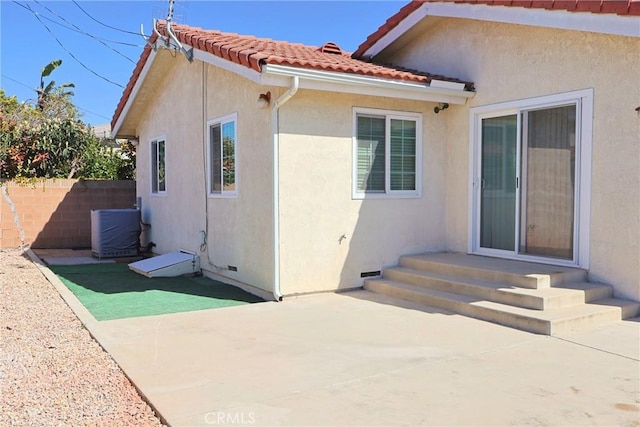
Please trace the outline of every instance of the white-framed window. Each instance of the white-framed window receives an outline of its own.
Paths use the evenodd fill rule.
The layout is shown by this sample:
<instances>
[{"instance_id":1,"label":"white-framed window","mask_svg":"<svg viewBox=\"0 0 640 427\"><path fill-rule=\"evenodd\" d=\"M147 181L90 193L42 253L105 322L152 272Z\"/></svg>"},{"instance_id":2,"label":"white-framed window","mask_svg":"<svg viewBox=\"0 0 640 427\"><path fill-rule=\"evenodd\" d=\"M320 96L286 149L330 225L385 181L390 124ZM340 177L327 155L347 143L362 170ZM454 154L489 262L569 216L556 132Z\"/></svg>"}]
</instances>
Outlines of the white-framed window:
<instances>
[{"instance_id":1,"label":"white-framed window","mask_svg":"<svg viewBox=\"0 0 640 427\"><path fill-rule=\"evenodd\" d=\"M418 113L399 112L360 108L354 108L353 163L353 198L416 198L421 196L422 172L421 168L422 156L422 115Z\"/></svg>"},{"instance_id":2,"label":"white-framed window","mask_svg":"<svg viewBox=\"0 0 640 427\"><path fill-rule=\"evenodd\" d=\"M208 141L208 185L210 197L237 197L238 191L237 145L237 115L235 113L227 116L207 121Z\"/></svg>"},{"instance_id":3,"label":"white-framed window","mask_svg":"<svg viewBox=\"0 0 640 427\"><path fill-rule=\"evenodd\" d=\"M151 156L150 154L151 162L151 193L157 195L165 195L167 190L166 179L166 139L163 135L163 137L154 138L150 144Z\"/></svg>"}]
</instances>

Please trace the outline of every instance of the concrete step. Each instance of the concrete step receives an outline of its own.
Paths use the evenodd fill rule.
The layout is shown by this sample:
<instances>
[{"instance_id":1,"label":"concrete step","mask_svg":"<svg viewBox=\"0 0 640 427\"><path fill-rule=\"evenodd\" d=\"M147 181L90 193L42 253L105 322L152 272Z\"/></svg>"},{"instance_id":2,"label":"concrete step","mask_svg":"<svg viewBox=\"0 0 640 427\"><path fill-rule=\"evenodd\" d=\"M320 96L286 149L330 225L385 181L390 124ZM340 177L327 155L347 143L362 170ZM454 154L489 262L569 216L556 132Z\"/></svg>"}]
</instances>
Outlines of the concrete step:
<instances>
[{"instance_id":1,"label":"concrete step","mask_svg":"<svg viewBox=\"0 0 640 427\"><path fill-rule=\"evenodd\" d=\"M453 253L437 253L406 256L401 257L399 262L400 266L419 270L425 270L435 273L457 276L525 288L534 289L547 288L565 283L586 281L587 274L585 270L574 268L487 257Z\"/></svg>"},{"instance_id":2,"label":"concrete step","mask_svg":"<svg viewBox=\"0 0 640 427\"><path fill-rule=\"evenodd\" d=\"M471 317L535 333L549 335L557 335L590 328L615 321L637 316L640 312L640 303L632 301L616 299L606 299L591 303L559 308L555 308L542 311L507 305L471 296L452 293L384 279L365 280L364 288L369 290L389 296L412 301L425 305L440 308Z\"/></svg>"},{"instance_id":3,"label":"concrete step","mask_svg":"<svg viewBox=\"0 0 640 427\"><path fill-rule=\"evenodd\" d=\"M490 301L526 308L541 310L574 306L588 302L613 297L613 288L609 285L584 282L567 283L552 287L540 289L523 288L461 276L454 276L409 268L402 267L384 269L384 278L394 281L406 283L431 289L475 297Z\"/></svg>"}]
</instances>

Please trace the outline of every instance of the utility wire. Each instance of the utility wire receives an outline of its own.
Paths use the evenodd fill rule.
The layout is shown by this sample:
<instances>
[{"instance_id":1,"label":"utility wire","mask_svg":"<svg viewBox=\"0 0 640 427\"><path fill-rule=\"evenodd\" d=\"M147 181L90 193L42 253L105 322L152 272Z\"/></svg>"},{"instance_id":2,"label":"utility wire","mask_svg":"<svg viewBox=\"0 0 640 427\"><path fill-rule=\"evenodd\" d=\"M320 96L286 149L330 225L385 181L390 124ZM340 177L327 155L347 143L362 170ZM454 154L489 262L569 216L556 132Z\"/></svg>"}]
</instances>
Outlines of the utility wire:
<instances>
[{"instance_id":1,"label":"utility wire","mask_svg":"<svg viewBox=\"0 0 640 427\"><path fill-rule=\"evenodd\" d=\"M89 113L98 117L103 118L107 120L110 120L110 118L81 107L74 103L75 107L79 110L84 112ZM1 76L11 81L24 87L35 91L35 89L31 87L24 83L12 78L11 77L4 74L1 74Z\"/></svg>"},{"instance_id":2,"label":"utility wire","mask_svg":"<svg viewBox=\"0 0 640 427\"><path fill-rule=\"evenodd\" d=\"M140 34L126 30L123 30L105 23L95 18L91 15L84 9L74 0L71 1L86 15L91 19L99 24L111 29L122 32L128 34L137 35L135 36L140 36Z\"/></svg>"},{"instance_id":3,"label":"utility wire","mask_svg":"<svg viewBox=\"0 0 640 427\"><path fill-rule=\"evenodd\" d=\"M109 49L126 59L133 64L137 63L136 62L119 51L111 47L102 41L97 39L92 35L86 32L72 23L67 20L37 0L34 0L35 3L44 8L56 16L72 26L86 35L97 41Z\"/></svg>"},{"instance_id":4,"label":"utility wire","mask_svg":"<svg viewBox=\"0 0 640 427\"><path fill-rule=\"evenodd\" d=\"M18 84L24 87L35 91L37 89L35 89L31 87L26 84L12 78L4 74L1 74L1 76Z\"/></svg>"},{"instance_id":5,"label":"utility wire","mask_svg":"<svg viewBox=\"0 0 640 427\"><path fill-rule=\"evenodd\" d=\"M127 46L142 48L145 46L138 44L112 40L89 34L88 35L98 40L101 40L105 42ZM70 26L64 24L46 16L41 15L41 19L42 18L66 29L75 32L82 34L87 35L85 31L76 29ZM23 8L28 11L34 12L16 0L11 1L18 6Z\"/></svg>"},{"instance_id":6,"label":"utility wire","mask_svg":"<svg viewBox=\"0 0 640 427\"><path fill-rule=\"evenodd\" d=\"M42 20L37 12L30 8L26 2L28 9L32 11L37 20L41 23L50 34L54 38L64 51L68 53L72 58L88 71L101 79L107 81L107 82L124 89L124 86L109 79L99 74L93 70L88 67L82 62L62 44L62 43Z\"/></svg>"}]
</instances>

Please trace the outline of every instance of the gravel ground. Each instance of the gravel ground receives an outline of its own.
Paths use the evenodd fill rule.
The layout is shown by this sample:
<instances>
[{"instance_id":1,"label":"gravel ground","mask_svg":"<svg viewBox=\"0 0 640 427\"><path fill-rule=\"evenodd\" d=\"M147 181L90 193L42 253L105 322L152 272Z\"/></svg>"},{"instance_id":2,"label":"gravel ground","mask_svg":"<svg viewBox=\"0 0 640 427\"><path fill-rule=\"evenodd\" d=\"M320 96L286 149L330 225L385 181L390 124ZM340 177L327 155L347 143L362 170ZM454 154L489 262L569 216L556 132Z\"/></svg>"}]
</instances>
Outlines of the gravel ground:
<instances>
[{"instance_id":1,"label":"gravel ground","mask_svg":"<svg viewBox=\"0 0 640 427\"><path fill-rule=\"evenodd\" d=\"M0 426L96 425L119 426L158 426L162 424L113 360L90 335L56 291L30 260L18 250L0 250Z\"/></svg>"}]
</instances>

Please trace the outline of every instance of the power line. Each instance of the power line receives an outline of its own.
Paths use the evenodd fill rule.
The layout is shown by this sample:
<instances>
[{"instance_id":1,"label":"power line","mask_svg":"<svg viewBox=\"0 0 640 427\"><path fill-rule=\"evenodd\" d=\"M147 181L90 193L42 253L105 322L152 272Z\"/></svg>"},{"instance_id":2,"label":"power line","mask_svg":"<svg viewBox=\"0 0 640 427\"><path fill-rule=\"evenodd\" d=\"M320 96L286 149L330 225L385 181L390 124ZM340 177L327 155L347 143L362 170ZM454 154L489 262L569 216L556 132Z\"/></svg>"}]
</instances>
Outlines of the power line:
<instances>
[{"instance_id":1,"label":"power line","mask_svg":"<svg viewBox=\"0 0 640 427\"><path fill-rule=\"evenodd\" d=\"M67 20L37 0L34 0L35 3L44 8L56 16L80 31L84 34L90 37L100 43L106 47L132 63L135 64L135 61L125 55L119 51L109 46L105 43L103 41L99 40L89 33L86 32L72 23Z\"/></svg>"},{"instance_id":2,"label":"power line","mask_svg":"<svg viewBox=\"0 0 640 427\"><path fill-rule=\"evenodd\" d=\"M35 89L22 82L19 81L11 77L4 74L1 74L1 76L11 81L24 87L32 90L35 91ZM103 118L107 120L110 120L110 118L81 107L74 103L75 106L78 110L86 112L101 118Z\"/></svg>"},{"instance_id":3,"label":"power line","mask_svg":"<svg viewBox=\"0 0 640 427\"><path fill-rule=\"evenodd\" d=\"M61 47L67 53L77 62L84 68L91 73L103 80L108 82L123 89L125 87L99 74L88 67L77 58L74 54L69 51L55 35L50 29L42 20L37 12L30 8L27 3L26 3L29 10L33 13L36 18L45 28Z\"/></svg>"},{"instance_id":4,"label":"power line","mask_svg":"<svg viewBox=\"0 0 640 427\"><path fill-rule=\"evenodd\" d=\"M135 36L140 36L140 34L126 30L123 30L105 23L95 18L91 15L84 9L74 0L71 1L86 15L91 19L99 24L111 29L122 32L128 34L137 35Z\"/></svg>"},{"instance_id":5,"label":"power line","mask_svg":"<svg viewBox=\"0 0 640 427\"><path fill-rule=\"evenodd\" d=\"M4 74L1 74L1 76L18 84L24 87L35 91L37 89L35 89L31 87L26 84L12 78Z\"/></svg>"},{"instance_id":6,"label":"power line","mask_svg":"<svg viewBox=\"0 0 640 427\"><path fill-rule=\"evenodd\" d=\"M131 43L108 39L93 35L87 34L97 40L101 40L105 42L127 46L141 48L145 47L139 44ZM87 35L85 31L76 29L70 26L64 24L46 16L39 15L44 19L64 28L71 31L82 34ZM13 3L22 8L28 11L34 12L16 0L12 0Z\"/></svg>"}]
</instances>

